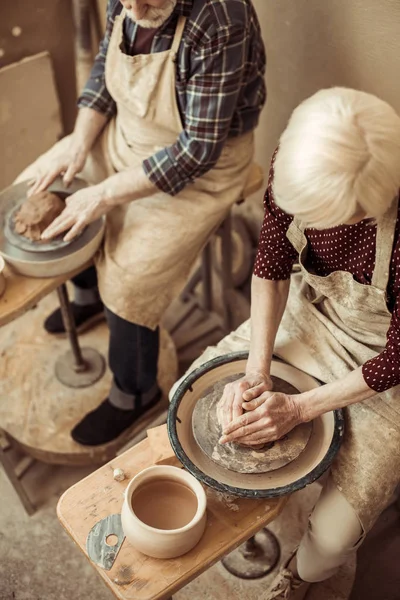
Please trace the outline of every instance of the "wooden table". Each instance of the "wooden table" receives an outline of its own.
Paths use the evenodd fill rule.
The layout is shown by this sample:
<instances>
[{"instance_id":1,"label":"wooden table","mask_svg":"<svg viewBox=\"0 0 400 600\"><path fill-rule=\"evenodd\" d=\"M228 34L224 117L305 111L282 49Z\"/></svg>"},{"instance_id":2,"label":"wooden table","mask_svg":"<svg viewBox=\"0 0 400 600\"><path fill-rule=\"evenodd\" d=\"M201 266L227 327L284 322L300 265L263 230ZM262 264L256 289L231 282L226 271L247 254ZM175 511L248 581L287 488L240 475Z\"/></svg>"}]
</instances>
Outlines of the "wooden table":
<instances>
[{"instance_id":1,"label":"wooden table","mask_svg":"<svg viewBox=\"0 0 400 600\"><path fill-rule=\"evenodd\" d=\"M209 488L205 488L207 495L207 524L205 533L198 545L189 553L176 559L162 560L148 557L135 550L125 538L112 569L107 571L91 563L116 597L121 600L165 600L203 572L278 516L288 499L254 500L225 497ZM123 501L123 493L130 479L141 470L154 464L154 456L148 437L146 439L91 474L65 492L59 501L57 509L58 518L70 536L86 556L86 538L92 527L100 520L111 514L120 513ZM127 477L122 483L113 480L113 470L118 467L123 469Z\"/></svg>"},{"instance_id":2,"label":"wooden table","mask_svg":"<svg viewBox=\"0 0 400 600\"><path fill-rule=\"evenodd\" d=\"M16 273L6 266L4 273L6 280L6 288L4 293L0 298L0 326L7 324L27 311L48 294L60 287L64 283L83 270L88 267L91 263L89 263L70 273L56 277L46 278L35 278L23 276Z\"/></svg>"}]
</instances>

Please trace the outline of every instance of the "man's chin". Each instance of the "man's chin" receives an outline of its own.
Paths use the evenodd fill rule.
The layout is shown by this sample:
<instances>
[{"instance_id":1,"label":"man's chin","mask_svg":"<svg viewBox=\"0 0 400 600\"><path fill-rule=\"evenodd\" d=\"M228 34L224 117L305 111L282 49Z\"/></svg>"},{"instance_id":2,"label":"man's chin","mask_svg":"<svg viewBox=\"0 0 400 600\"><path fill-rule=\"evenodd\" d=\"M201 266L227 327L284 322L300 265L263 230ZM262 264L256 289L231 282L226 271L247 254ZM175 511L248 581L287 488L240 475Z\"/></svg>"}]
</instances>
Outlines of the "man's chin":
<instances>
[{"instance_id":1,"label":"man's chin","mask_svg":"<svg viewBox=\"0 0 400 600\"><path fill-rule=\"evenodd\" d=\"M148 29L156 29L162 26L169 18L173 12L176 5L176 0L170 0L165 8L161 9L149 9L148 13L150 13L148 18L136 19L130 10L127 10L126 12L130 19L136 23L140 27ZM158 13L153 16L151 13L153 11Z\"/></svg>"}]
</instances>

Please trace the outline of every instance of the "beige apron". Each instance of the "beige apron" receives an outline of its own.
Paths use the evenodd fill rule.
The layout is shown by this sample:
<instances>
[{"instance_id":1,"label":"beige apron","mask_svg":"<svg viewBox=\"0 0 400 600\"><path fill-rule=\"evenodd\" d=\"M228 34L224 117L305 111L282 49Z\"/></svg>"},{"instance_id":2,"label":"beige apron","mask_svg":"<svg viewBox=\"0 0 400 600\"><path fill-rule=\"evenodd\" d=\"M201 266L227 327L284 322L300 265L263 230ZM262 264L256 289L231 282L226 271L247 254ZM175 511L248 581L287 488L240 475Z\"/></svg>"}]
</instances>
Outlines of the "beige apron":
<instances>
[{"instance_id":1,"label":"beige apron","mask_svg":"<svg viewBox=\"0 0 400 600\"><path fill-rule=\"evenodd\" d=\"M228 140L215 167L186 187L174 197L159 191L148 197L114 209L108 214L104 247L96 258L100 293L105 305L118 315L131 322L154 328L159 324L162 315L172 300L182 290L196 258L212 233L222 221L232 205L239 199L247 179L254 150L253 132ZM180 16L171 50L154 54L130 56L123 53L120 48L123 37L124 10L115 20L106 60L106 80L107 88L117 104L117 116L112 119L95 145L80 176L91 184L98 183L115 172L139 165L156 151L174 144L183 129L177 104L175 83L176 57L186 21L185 17ZM67 136L29 167L19 176L18 181L35 176L37 172L43 171L56 154L64 152L70 142Z\"/></svg>"},{"instance_id":2,"label":"beige apron","mask_svg":"<svg viewBox=\"0 0 400 600\"><path fill-rule=\"evenodd\" d=\"M305 267L308 246L303 226L295 217L286 235L299 253L300 272L292 276L288 302L276 340L275 353L295 366L325 382L333 381L342 378L384 349L391 316L386 304L386 294L397 215L398 203L397 199L377 226L375 266L371 286L357 283L350 272L337 271L323 277L310 273ZM345 440L331 469L336 484L357 512L365 530L369 530L390 499L400 479L400 385L388 391L363 402L355 404L345 409L346 417Z\"/></svg>"},{"instance_id":3,"label":"beige apron","mask_svg":"<svg viewBox=\"0 0 400 600\"><path fill-rule=\"evenodd\" d=\"M116 208L108 215L104 248L97 260L100 293L105 305L118 315L130 321L152 328L157 326L163 313L173 299L181 291L197 256L213 231L223 219L232 204L239 198L245 183L253 153L253 135L251 133L227 142L217 165L174 197L160 191L147 198ZM176 99L175 74L175 61L185 24L185 17L179 18L171 50L147 55L129 56L123 53L120 48L123 37L122 27L124 16L123 12L115 21L106 59L106 80L107 88L117 104L117 116L110 123L105 134L108 156L115 170L120 171L139 164L155 152L174 143L183 129Z\"/></svg>"}]
</instances>

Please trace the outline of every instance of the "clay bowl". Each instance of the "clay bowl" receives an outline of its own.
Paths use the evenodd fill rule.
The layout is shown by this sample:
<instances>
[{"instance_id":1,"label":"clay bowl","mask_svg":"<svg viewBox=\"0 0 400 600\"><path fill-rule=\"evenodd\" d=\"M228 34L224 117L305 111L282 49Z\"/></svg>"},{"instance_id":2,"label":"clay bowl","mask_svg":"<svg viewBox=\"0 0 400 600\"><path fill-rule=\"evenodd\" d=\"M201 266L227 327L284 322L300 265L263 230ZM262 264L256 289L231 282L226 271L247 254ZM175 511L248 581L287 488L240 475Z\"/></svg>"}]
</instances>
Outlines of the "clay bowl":
<instances>
[{"instance_id":1,"label":"clay bowl","mask_svg":"<svg viewBox=\"0 0 400 600\"><path fill-rule=\"evenodd\" d=\"M185 468L200 481L220 492L248 498L270 498L290 494L317 480L329 467L338 451L344 435L344 418L341 410L327 413L314 420L311 436L305 448L297 459L279 469L265 473L250 474L236 473L215 463L197 445L192 430L192 414L197 402L211 386L228 376L244 374L248 354L244 352L225 355L209 361L189 374L182 382L175 392L171 400L167 421L169 438L175 453ZM273 359L271 369L271 374L286 381L302 392L318 387L320 383L312 377L278 359Z\"/></svg>"},{"instance_id":2,"label":"clay bowl","mask_svg":"<svg viewBox=\"0 0 400 600\"><path fill-rule=\"evenodd\" d=\"M188 552L198 543L204 532L206 521L206 495L202 486L194 477L185 471L176 467L159 465L147 468L142 471L133 478L126 489L121 515L122 526L126 537L132 546L144 554L152 557L165 559L178 557Z\"/></svg>"}]
</instances>

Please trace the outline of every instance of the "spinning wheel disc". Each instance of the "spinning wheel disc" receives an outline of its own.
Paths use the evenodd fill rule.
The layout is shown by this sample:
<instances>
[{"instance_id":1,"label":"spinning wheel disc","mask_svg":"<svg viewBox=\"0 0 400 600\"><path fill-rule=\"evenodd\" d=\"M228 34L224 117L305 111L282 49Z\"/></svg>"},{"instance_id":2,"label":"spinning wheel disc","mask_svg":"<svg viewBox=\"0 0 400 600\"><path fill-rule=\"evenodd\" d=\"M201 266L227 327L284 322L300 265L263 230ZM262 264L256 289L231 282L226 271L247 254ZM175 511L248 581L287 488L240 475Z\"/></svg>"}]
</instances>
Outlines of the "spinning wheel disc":
<instances>
[{"instance_id":1,"label":"spinning wheel disc","mask_svg":"<svg viewBox=\"0 0 400 600\"><path fill-rule=\"evenodd\" d=\"M194 408L192 419L193 435L198 445L209 458L223 467L239 473L266 473L285 466L297 458L306 446L310 438L312 430L312 422L304 423L295 428L280 440L265 445L259 449L254 449L236 443L218 444L222 433L217 416L217 405L222 395L224 386L244 375L244 372L226 377L207 389ZM272 377L274 391L290 394L298 394L300 390L278 377Z\"/></svg>"},{"instance_id":2,"label":"spinning wheel disc","mask_svg":"<svg viewBox=\"0 0 400 600\"><path fill-rule=\"evenodd\" d=\"M308 442L298 457L284 466L265 473L239 473L218 464L207 455L199 446L193 434L192 421L195 408L199 400L205 396L207 391L227 377L238 378L245 370L248 352L228 354L209 361L189 374L182 382L175 392L170 404L167 423L170 442L178 458L185 468L199 480L218 491L240 497L255 498L270 498L290 494L310 484L317 479L328 469L339 449L344 435L344 420L342 411L338 410L324 414L313 421L311 434ZM280 360L273 360L271 364L271 375L283 380L302 392L318 387L319 383L312 377Z\"/></svg>"}]
</instances>

